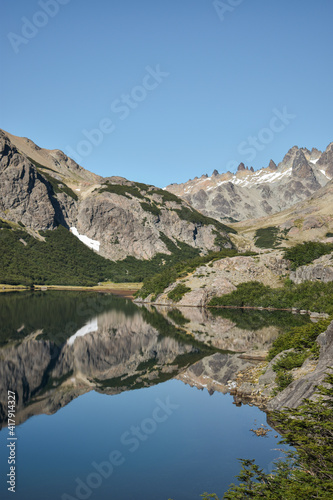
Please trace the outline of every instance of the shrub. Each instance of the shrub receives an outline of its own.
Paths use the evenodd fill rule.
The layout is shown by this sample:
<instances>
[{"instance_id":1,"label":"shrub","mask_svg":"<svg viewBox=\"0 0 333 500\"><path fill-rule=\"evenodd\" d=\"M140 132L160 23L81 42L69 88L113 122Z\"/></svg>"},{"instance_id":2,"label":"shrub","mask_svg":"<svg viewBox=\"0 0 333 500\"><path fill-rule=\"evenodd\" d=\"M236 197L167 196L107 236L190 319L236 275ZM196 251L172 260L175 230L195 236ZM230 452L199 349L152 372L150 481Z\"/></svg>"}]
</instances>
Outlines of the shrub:
<instances>
[{"instance_id":1,"label":"shrub","mask_svg":"<svg viewBox=\"0 0 333 500\"><path fill-rule=\"evenodd\" d=\"M168 298L174 301L175 302L179 302L182 298L187 292L191 291L191 288L187 287L186 286L182 284L178 284L173 290L168 293Z\"/></svg>"},{"instance_id":2,"label":"shrub","mask_svg":"<svg viewBox=\"0 0 333 500\"><path fill-rule=\"evenodd\" d=\"M319 335L327 329L333 318L332 318L322 320L316 323L312 323L299 327L295 327L277 337L268 353L268 360L272 359L279 353L289 349L296 349L300 354L308 349L314 349L316 345L316 340ZM288 357L287 362L288 364Z\"/></svg>"},{"instance_id":3,"label":"shrub","mask_svg":"<svg viewBox=\"0 0 333 500\"><path fill-rule=\"evenodd\" d=\"M237 477L241 483L232 486L224 495L224 500L232 500L250 498L257 500L264 498L276 500L316 499L327 500L333 497L333 442L332 438L333 430L333 375L329 374L325 379L326 387L320 386L317 390L317 396L316 401L305 399L300 407L275 412L270 416L278 430L284 434L283 443L296 447L297 453L288 452L288 460L278 460L272 473L265 473L255 464L254 460L241 460L242 470ZM206 494L205 498L217 498L217 496L210 497Z\"/></svg>"},{"instance_id":4,"label":"shrub","mask_svg":"<svg viewBox=\"0 0 333 500\"><path fill-rule=\"evenodd\" d=\"M308 264L312 262L316 259L323 255L333 252L333 244L329 243L313 242L311 241L302 243L288 249L284 252L284 258L291 261L291 269L294 270L298 267Z\"/></svg>"},{"instance_id":5,"label":"shrub","mask_svg":"<svg viewBox=\"0 0 333 500\"><path fill-rule=\"evenodd\" d=\"M133 186L117 184L113 184L108 181L102 185L98 192L100 193L107 192L114 193L118 195L126 197L132 200L132 196L142 199L144 199L144 197L137 186Z\"/></svg>"},{"instance_id":6,"label":"shrub","mask_svg":"<svg viewBox=\"0 0 333 500\"><path fill-rule=\"evenodd\" d=\"M166 190L155 188L157 189L152 189L147 192L148 195L152 195L156 194L162 197L164 203L167 202L176 202L177 204L181 204L183 203L181 199L179 197L172 193Z\"/></svg>"},{"instance_id":7,"label":"shrub","mask_svg":"<svg viewBox=\"0 0 333 500\"><path fill-rule=\"evenodd\" d=\"M219 231L223 231L223 232L236 234L237 232L235 229L231 228L216 220L212 218L205 216L196 210L188 207L182 206L181 209L174 210L177 212L180 219L199 224L206 225L212 225Z\"/></svg>"},{"instance_id":8,"label":"shrub","mask_svg":"<svg viewBox=\"0 0 333 500\"><path fill-rule=\"evenodd\" d=\"M283 356L274 364L273 369L275 372L279 372L281 370L285 370L289 371L295 368L301 367L303 364L305 360L309 355L310 354L307 350L302 352L291 352L287 353Z\"/></svg>"},{"instance_id":9,"label":"shrub","mask_svg":"<svg viewBox=\"0 0 333 500\"><path fill-rule=\"evenodd\" d=\"M275 248L277 245L278 241L280 241L279 235L280 231L278 227L272 226L271 227L263 228L258 229L255 234L255 245L260 248Z\"/></svg>"},{"instance_id":10,"label":"shrub","mask_svg":"<svg viewBox=\"0 0 333 500\"><path fill-rule=\"evenodd\" d=\"M279 392L283 390L290 385L293 380L292 374L284 370L280 370L277 374L275 381L277 385L277 392Z\"/></svg>"},{"instance_id":11,"label":"shrub","mask_svg":"<svg viewBox=\"0 0 333 500\"><path fill-rule=\"evenodd\" d=\"M324 283L320 282L306 282L296 285L288 279L283 287L274 289L259 282L254 281L240 284L234 292L218 297L214 297L208 305L215 306L260 307L271 307L279 309L295 308L320 312L325 312L329 314L333 314L333 282Z\"/></svg>"},{"instance_id":12,"label":"shrub","mask_svg":"<svg viewBox=\"0 0 333 500\"><path fill-rule=\"evenodd\" d=\"M143 210L147 212L149 212L156 216L159 216L161 213L161 211L159 207L153 202L151 203L141 202L140 204Z\"/></svg>"}]
</instances>

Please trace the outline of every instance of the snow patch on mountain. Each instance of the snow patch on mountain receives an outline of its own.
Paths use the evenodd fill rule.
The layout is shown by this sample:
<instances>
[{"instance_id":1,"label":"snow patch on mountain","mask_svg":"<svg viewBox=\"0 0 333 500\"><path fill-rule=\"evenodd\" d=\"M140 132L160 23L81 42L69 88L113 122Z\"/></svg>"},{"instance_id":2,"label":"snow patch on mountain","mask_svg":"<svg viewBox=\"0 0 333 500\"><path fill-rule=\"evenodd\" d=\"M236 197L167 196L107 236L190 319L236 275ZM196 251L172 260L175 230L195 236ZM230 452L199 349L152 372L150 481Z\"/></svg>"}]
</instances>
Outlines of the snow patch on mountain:
<instances>
[{"instance_id":1,"label":"snow patch on mountain","mask_svg":"<svg viewBox=\"0 0 333 500\"><path fill-rule=\"evenodd\" d=\"M90 248L98 252L99 252L100 244L100 242L96 240L94 240L85 235L80 235L78 231L75 227L71 227L70 230L74 236L75 236L83 243Z\"/></svg>"}]
</instances>

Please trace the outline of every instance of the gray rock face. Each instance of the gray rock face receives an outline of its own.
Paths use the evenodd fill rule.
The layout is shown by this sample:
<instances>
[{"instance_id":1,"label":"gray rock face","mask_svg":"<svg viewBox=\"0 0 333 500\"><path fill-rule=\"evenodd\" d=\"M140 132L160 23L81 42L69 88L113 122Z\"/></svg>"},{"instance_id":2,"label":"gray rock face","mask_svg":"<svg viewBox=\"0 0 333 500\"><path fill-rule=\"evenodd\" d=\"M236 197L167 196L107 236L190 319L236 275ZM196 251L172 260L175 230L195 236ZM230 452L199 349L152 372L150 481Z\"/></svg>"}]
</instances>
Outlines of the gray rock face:
<instances>
[{"instance_id":1,"label":"gray rock face","mask_svg":"<svg viewBox=\"0 0 333 500\"><path fill-rule=\"evenodd\" d=\"M326 174L331 178L333 178L333 142L328 145L328 146L325 151L320 157L317 163L318 167L326 169Z\"/></svg>"},{"instance_id":2,"label":"gray rock face","mask_svg":"<svg viewBox=\"0 0 333 500\"><path fill-rule=\"evenodd\" d=\"M227 257L213 262L212 265L207 264L199 267L192 273L187 276L176 281L163 291L164 292L154 299L155 303L166 305L174 305L173 301L167 296L180 282L190 290L177 302L177 306L187 306L206 307L213 296L219 296L230 293L235 290L239 284L251 281L257 281L275 288L282 286L282 277L289 271L289 262L282 258L282 251L275 251L268 254L263 254L254 257L250 256L241 256ZM151 302L152 296L150 295L143 301L147 303Z\"/></svg>"},{"instance_id":3,"label":"gray rock face","mask_svg":"<svg viewBox=\"0 0 333 500\"><path fill-rule=\"evenodd\" d=\"M223 236L226 248L232 246L226 233L217 228L212 224L203 224L198 218L198 222L187 220L186 213L192 210L187 203L172 197L164 197L163 192L152 186L131 182L121 177L111 177L104 179L85 170L60 151L43 150L28 139L15 137L0 130L0 217L5 220L23 223L28 229L39 230L55 229L60 223L67 228L75 227L80 235L99 242L99 254L113 260L120 260L130 256L140 259L150 259L158 253L170 254L173 248L181 242L198 249L202 253L219 250L220 246L215 243L217 233Z\"/></svg>"},{"instance_id":4,"label":"gray rock face","mask_svg":"<svg viewBox=\"0 0 333 500\"><path fill-rule=\"evenodd\" d=\"M0 186L1 191L0 206L0 217L6 219L16 222L22 222L24 225L33 229L52 229L60 224L68 225L68 214L70 214L75 201L64 193L58 198L54 197L51 184L39 173L34 165L13 146L6 135L0 130Z\"/></svg>"},{"instance_id":5,"label":"gray rock face","mask_svg":"<svg viewBox=\"0 0 333 500\"><path fill-rule=\"evenodd\" d=\"M182 184L173 184L165 188L188 201L207 215L222 221L237 221L262 217L268 215L274 214L290 207L308 198L319 189L327 184L333 176L333 142L323 154L314 149L310 151L305 148L292 147L287 153L278 166L271 160L268 167L255 172L241 163L235 175L229 172L207 178L203 176L198 179L191 180Z\"/></svg>"},{"instance_id":6,"label":"gray rock face","mask_svg":"<svg viewBox=\"0 0 333 500\"><path fill-rule=\"evenodd\" d=\"M325 255L315 260L312 264L301 266L294 271L290 272L290 279L297 284L302 283L306 281L318 281L326 283L332 281L333 281L333 253Z\"/></svg>"},{"instance_id":7,"label":"gray rock face","mask_svg":"<svg viewBox=\"0 0 333 500\"><path fill-rule=\"evenodd\" d=\"M206 388L211 394L215 391L226 393L231 391L234 385L238 372L247 368L253 365L253 362L243 359L239 355L223 354L217 353L209 357L205 358L187 369L184 373L180 374L177 378L190 385L202 389Z\"/></svg>"},{"instance_id":8,"label":"gray rock face","mask_svg":"<svg viewBox=\"0 0 333 500\"><path fill-rule=\"evenodd\" d=\"M333 321L324 333L320 334L317 340L320 346L320 354L317 366L314 371L299 379L294 381L284 390L268 403L267 410L274 410L281 409L284 407L289 407L294 408L300 405L304 398L308 398L312 397L316 389L316 387L322 383L329 368L332 364L333 354Z\"/></svg>"}]
</instances>

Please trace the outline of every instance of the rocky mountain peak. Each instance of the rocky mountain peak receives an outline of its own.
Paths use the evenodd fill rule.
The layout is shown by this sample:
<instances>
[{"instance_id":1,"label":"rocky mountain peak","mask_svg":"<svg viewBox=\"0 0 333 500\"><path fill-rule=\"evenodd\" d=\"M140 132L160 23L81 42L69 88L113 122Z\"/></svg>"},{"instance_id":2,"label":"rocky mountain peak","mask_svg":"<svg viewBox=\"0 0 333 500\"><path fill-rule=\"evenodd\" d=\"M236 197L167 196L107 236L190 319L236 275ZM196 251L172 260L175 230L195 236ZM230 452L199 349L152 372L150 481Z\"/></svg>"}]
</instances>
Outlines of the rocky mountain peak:
<instances>
[{"instance_id":1,"label":"rocky mountain peak","mask_svg":"<svg viewBox=\"0 0 333 500\"><path fill-rule=\"evenodd\" d=\"M332 179L333 177L333 142L327 146L327 147L320 157L317 163L318 167L323 168L325 171L326 176L327 176Z\"/></svg>"},{"instance_id":2,"label":"rocky mountain peak","mask_svg":"<svg viewBox=\"0 0 333 500\"><path fill-rule=\"evenodd\" d=\"M231 222L267 216L288 208L312 195L316 190L325 185L333 176L333 144L331 144L322 155L319 150L314 149L310 152L307 148L291 147L278 166L272 159L267 167L256 171L252 168L245 167L244 162L240 163L236 173L225 173L206 179L202 183L202 177L198 182L194 181L167 186L167 190L183 198L206 215L225 222Z\"/></svg>"},{"instance_id":3,"label":"rocky mountain peak","mask_svg":"<svg viewBox=\"0 0 333 500\"><path fill-rule=\"evenodd\" d=\"M275 162L271 159L268 167L269 169L274 171L277 170L277 166Z\"/></svg>"},{"instance_id":4,"label":"rocky mountain peak","mask_svg":"<svg viewBox=\"0 0 333 500\"><path fill-rule=\"evenodd\" d=\"M11 145L16 147L22 154L36 165L42 166L48 171L49 175L54 176L58 179L60 179L59 174L64 180L72 182L79 186L80 182L93 184L100 181L102 177L91 172L78 165L74 160L70 158L62 151L57 149L53 150L44 149L39 147L31 140L26 138L15 136L7 132L0 129L3 135L10 141Z\"/></svg>"},{"instance_id":5,"label":"rocky mountain peak","mask_svg":"<svg viewBox=\"0 0 333 500\"><path fill-rule=\"evenodd\" d=\"M243 162L241 162L238 167L237 170L237 172L241 172L246 170L246 168Z\"/></svg>"},{"instance_id":6,"label":"rocky mountain peak","mask_svg":"<svg viewBox=\"0 0 333 500\"><path fill-rule=\"evenodd\" d=\"M321 151L316 148L312 148L311 151L311 159L314 159L319 158L322 153Z\"/></svg>"},{"instance_id":7,"label":"rocky mountain peak","mask_svg":"<svg viewBox=\"0 0 333 500\"><path fill-rule=\"evenodd\" d=\"M310 181L317 181L315 176L312 168L310 164L306 158L304 153L302 150L298 150L293 161L292 166L292 176L301 179L306 179Z\"/></svg>"},{"instance_id":8,"label":"rocky mountain peak","mask_svg":"<svg viewBox=\"0 0 333 500\"><path fill-rule=\"evenodd\" d=\"M212 174L212 176L216 176L219 175L218 169L217 171L215 168Z\"/></svg>"},{"instance_id":9,"label":"rocky mountain peak","mask_svg":"<svg viewBox=\"0 0 333 500\"><path fill-rule=\"evenodd\" d=\"M293 147L289 149L289 150L284 157L282 161L278 166L279 169L288 168L292 167L293 162L297 152L298 152L299 149L298 146L293 146Z\"/></svg>"}]
</instances>

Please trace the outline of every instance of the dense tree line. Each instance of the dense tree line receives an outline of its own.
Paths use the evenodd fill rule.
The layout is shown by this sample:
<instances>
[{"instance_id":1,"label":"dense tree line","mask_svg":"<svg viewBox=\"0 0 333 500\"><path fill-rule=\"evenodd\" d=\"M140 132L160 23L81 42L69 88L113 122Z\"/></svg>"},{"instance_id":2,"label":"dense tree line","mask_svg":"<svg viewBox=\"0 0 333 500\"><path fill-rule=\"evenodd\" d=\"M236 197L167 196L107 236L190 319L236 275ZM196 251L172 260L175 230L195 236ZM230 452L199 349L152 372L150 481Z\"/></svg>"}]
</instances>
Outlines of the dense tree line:
<instances>
[{"instance_id":1,"label":"dense tree line","mask_svg":"<svg viewBox=\"0 0 333 500\"><path fill-rule=\"evenodd\" d=\"M287 308L295 308L333 314L333 282L324 283L320 282L305 282L301 284L295 284L289 280L287 280L282 288L272 288L256 281L251 282L241 283L234 292L218 297L214 297L210 302L210 306L265 307L272 307L280 309Z\"/></svg>"},{"instance_id":2,"label":"dense tree line","mask_svg":"<svg viewBox=\"0 0 333 500\"><path fill-rule=\"evenodd\" d=\"M20 229L15 229L3 221L0 231L0 283L6 284L30 286L34 284L57 285L90 286L106 280L116 282L139 282L158 273L162 270L167 269L184 259L193 258L199 254L199 250L181 242L176 244L163 235L163 239L172 255L159 253L149 260L141 260L131 257L116 262L103 258L85 245L75 236L62 226L52 231L39 232L46 239L43 241L34 238L25 231Z\"/></svg>"}]
</instances>

